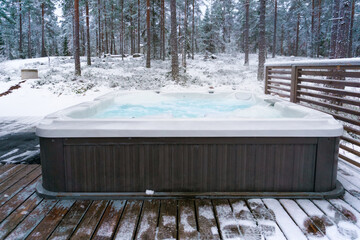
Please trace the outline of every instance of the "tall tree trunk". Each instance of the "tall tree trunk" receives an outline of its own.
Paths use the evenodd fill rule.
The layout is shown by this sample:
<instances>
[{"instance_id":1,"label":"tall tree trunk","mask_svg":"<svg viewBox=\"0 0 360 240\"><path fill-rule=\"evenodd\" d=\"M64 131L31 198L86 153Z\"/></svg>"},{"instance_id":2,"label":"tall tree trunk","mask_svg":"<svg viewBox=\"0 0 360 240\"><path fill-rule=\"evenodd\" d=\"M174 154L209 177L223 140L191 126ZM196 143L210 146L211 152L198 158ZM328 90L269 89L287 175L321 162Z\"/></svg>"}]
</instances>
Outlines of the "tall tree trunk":
<instances>
[{"instance_id":1,"label":"tall tree trunk","mask_svg":"<svg viewBox=\"0 0 360 240\"><path fill-rule=\"evenodd\" d=\"M164 26L164 20L165 22L164 15L165 17L164 13L165 9L164 6L164 0L161 0L161 6L160 11L161 9L160 16L160 57L164 62L165 58L165 39L163 38L165 29Z\"/></svg>"},{"instance_id":2,"label":"tall tree trunk","mask_svg":"<svg viewBox=\"0 0 360 240\"><path fill-rule=\"evenodd\" d=\"M109 41L108 34L108 29L107 18L107 14L106 1L104 1L104 10L103 8L104 14L104 23L105 39L105 52L108 53L109 53L109 48L108 39Z\"/></svg>"},{"instance_id":3,"label":"tall tree trunk","mask_svg":"<svg viewBox=\"0 0 360 240\"><path fill-rule=\"evenodd\" d=\"M150 0L147 0L147 13L146 17L147 29L147 53L146 64L146 68L150 68L151 66L151 47L151 34L150 13Z\"/></svg>"},{"instance_id":4,"label":"tall tree trunk","mask_svg":"<svg viewBox=\"0 0 360 240\"><path fill-rule=\"evenodd\" d=\"M32 58L32 54L31 41L31 14L29 9L28 18L28 58Z\"/></svg>"},{"instance_id":5,"label":"tall tree trunk","mask_svg":"<svg viewBox=\"0 0 360 240\"><path fill-rule=\"evenodd\" d=\"M194 53L195 51L194 49L195 45L194 47L195 31L195 0L193 0L192 9L192 34L191 38L192 46L192 59L194 59Z\"/></svg>"},{"instance_id":6,"label":"tall tree trunk","mask_svg":"<svg viewBox=\"0 0 360 240\"><path fill-rule=\"evenodd\" d=\"M120 53L123 61L124 57L124 0L121 0L121 16L120 33Z\"/></svg>"},{"instance_id":7,"label":"tall tree trunk","mask_svg":"<svg viewBox=\"0 0 360 240\"><path fill-rule=\"evenodd\" d=\"M99 49L99 44L98 40L99 40L98 34L98 30L97 29L95 30L96 34L95 32L96 36L96 55L98 55Z\"/></svg>"},{"instance_id":8,"label":"tall tree trunk","mask_svg":"<svg viewBox=\"0 0 360 240\"><path fill-rule=\"evenodd\" d=\"M336 51L336 58L343 58L347 57L349 44L349 34L351 10L351 4L350 0L342 0L340 7L339 17L341 18L338 28L337 44Z\"/></svg>"},{"instance_id":9,"label":"tall tree trunk","mask_svg":"<svg viewBox=\"0 0 360 240\"><path fill-rule=\"evenodd\" d=\"M186 61L187 45L187 2L188 4L187 0L183 1L185 2L184 13L184 30L183 47L183 56L182 61L183 59L182 63L184 70L185 73L186 71Z\"/></svg>"},{"instance_id":10,"label":"tall tree trunk","mask_svg":"<svg viewBox=\"0 0 360 240\"><path fill-rule=\"evenodd\" d=\"M149 29L152 29L151 34L152 41L151 39L153 53L153 57L154 59L157 58L157 49L156 42L157 44L156 33L156 21L155 2L157 1L153 0L151 2L151 8L150 17L151 28Z\"/></svg>"},{"instance_id":11,"label":"tall tree trunk","mask_svg":"<svg viewBox=\"0 0 360 240\"><path fill-rule=\"evenodd\" d=\"M134 31L133 14L133 5L131 2L129 11L130 13L130 50L132 56L134 53Z\"/></svg>"},{"instance_id":12,"label":"tall tree trunk","mask_svg":"<svg viewBox=\"0 0 360 240\"><path fill-rule=\"evenodd\" d=\"M23 51L22 47L23 43L21 42L23 42L22 29L22 4L21 0L19 0L19 50L18 48L20 58L23 58Z\"/></svg>"},{"instance_id":13,"label":"tall tree trunk","mask_svg":"<svg viewBox=\"0 0 360 240\"><path fill-rule=\"evenodd\" d=\"M141 11L140 0L138 0L138 12L137 27L137 52L140 53L141 36L140 34L141 32L140 26L141 20Z\"/></svg>"},{"instance_id":14,"label":"tall tree trunk","mask_svg":"<svg viewBox=\"0 0 360 240\"><path fill-rule=\"evenodd\" d=\"M86 44L85 46L86 38L85 34L86 30L86 26L82 25L81 23L80 28L80 56L85 56L86 50ZM86 25L86 21L84 22L85 24ZM81 13L82 15L82 12ZM86 19L86 16L85 17Z\"/></svg>"},{"instance_id":15,"label":"tall tree trunk","mask_svg":"<svg viewBox=\"0 0 360 240\"><path fill-rule=\"evenodd\" d=\"M314 26L315 10L315 0L312 0L312 4L311 21L311 57L314 57L314 34L315 36Z\"/></svg>"},{"instance_id":16,"label":"tall tree trunk","mask_svg":"<svg viewBox=\"0 0 360 240\"><path fill-rule=\"evenodd\" d=\"M87 44L87 65L91 66L91 55L90 40L90 36L89 19L89 13L88 0L85 1L86 15L86 32L87 42L86 40Z\"/></svg>"},{"instance_id":17,"label":"tall tree trunk","mask_svg":"<svg viewBox=\"0 0 360 240\"><path fill-rule=\"evenodd\" d=\"M284 54L284 48L283 44L284 40L284 28L282 24L281 26L281 30L280 45L280 55L283 56Z\"/></svg>"},{"instance_id":18,"label":"tall tree trunk","mask_svg":"<svg viewBox=\"0 0 360 240\"><path fill-rule=\"evenodd\" d=\"M336 52L337 39L339 18L339 10L340 0L333 0L332 11L332 22L331 31L330 50L330 59L335 58Z\"/></svg>"},{"instance_id":19,"label":"tall tree trunk","mask_svg":"<svg viewBox=\"0 0 360 240\"><path fill-rule=\"evenodd\" d=\"M42 43L41 52L41 56L44 57L46 56L45 41L45 24L44 19L45 9L45 5L43 2L41 5L41 21L42 35L41 39Z\"/></svg>"},{"instance_id":20,"label":"tall tree trunk","mask_svg":"<svg viewBox=\"0 0 360 240\"><path fill-rule=\"evenodd\" d=\"M113 27L114 11L114 5L111 1L111 9L110 26L110 54L113 54L114 50L114 31Z\"/></svg>"},{"instance_id":21,"label":"tall tree trunk","mask_svg":"<svg viewBox=\"0 0 360 240\"><path fill-rule=\"evenodd\" d=\"M249 8L250 2L249 0L245 0L245 19L244 36L244 46L245 58L244 65L247 66L249 65Z\"/></svg>"},{"instance_id":22,"label":"tall tree trunk","mask_svg":"<svg viewBox=\"0 0 360 240\"><path fill-rule=\"evenodd\" d=\"M274 27L273 42L273 49L272 58L275 58L276 52L276 38L277 22L277 0L275 0L274 18Z\"/></svg>"},{"instance_id":23,"label":"tall tree trunk","mask_svg":"<svg viewBox=\"0 0 360 240\"><path fill-rule=\"evenodd\" d=\"M353 27L354 23L355 7L355 0L353 0L352 3L351 18L350 22L349 39L349 40L348 57L351 58L352 56L352 52L353 36Z\"/></svg>"},{"instance_id":24,"label":"tall tree trunk","mask_svg":"<svg viewBox=\"0 0 360 240\"><path fill-rule=\"evenodd\" d=\"M80 60L80 55L79 36L79 0L74 0L74 25L75 31L74 42L75 44L74 49L75 69L75 75L79 76L81 75Z\"/></svg>"},{"instance_id":25,"label":"tall tree trunk","mask_svg":"<svg viewBox=\"0 0 360 240\"><path fill-rule=\"evenodd\" d=\"M172 72L172 78L177 81L178 81L179 70L178 61L178 53L177 46L178 42L177 37L177 26L176 7L176 0L172 0L170 1L171 21L171 32L170 34L171 50L172 64L171 62Z\"/></svg>"},{"instance_id":26,"label":"tall tree trunk","mask_svg":"<svg viewBox=\"0 0 360 240\"><path fill-rule=\"evenodd\" d=\"M162 56L162 60L165 61L165 58L167 54L166 55L166 51L165 44L166 44L165 39L165 0L162 0L162 7L161 5L162 11L162 20L163 18L162 25L162 50L163 54Z\"/></svg>"},{"instance_id":27,"label":"tall tree trunk","mask_svg":"<svg viewBox=\"0 0 360 240\"><path fill-rule=\"evenodd\" d=\"M296 41L295 52L295 56L298 56L298 52L299 40L299 34L300 18L300 13L298 13L297 19L296 34Z\"/></svg>"},{"instance_id":28,"label":"tall tree trunk","mask_svg":"<svg viewBox=\"0 0 360 240\"><path fill-rule=\"evenodd\" d=\"M322 1L320 0L318 0L318 24L317 33L316 36L317 34L316 42L317 56L318 58L320 54L321 36L321 22L322 6Z\"/></svg>"},{"instance_id":29,"label":"tall tree trunk","mask_svg":"<svg viewBox=\"0 0 360 240\"><path fill-rule=\"evenodd\" d=\"M259 49L259 55L258 70L257 79L259 80L263 80L264 78L264 70L265 58L266 50L265 28L265 14L266 0L260 0L260 11L259 30L259 43L258 41Z\"/></svg>"},{"instance_id":30,"label":"tall tree trunk","mask_svg":"<svg viewBox=\"0 0 360 240\"><path fill-rule=\"evenodd\" d=\"M97 4L98 10L98 35L99 39L98 41L99 45L98 50L99 48L98 57L101 57L102 51L102 39L101 22L101 4L100 0L98 0Z\"/></svg>"}]
</instances>

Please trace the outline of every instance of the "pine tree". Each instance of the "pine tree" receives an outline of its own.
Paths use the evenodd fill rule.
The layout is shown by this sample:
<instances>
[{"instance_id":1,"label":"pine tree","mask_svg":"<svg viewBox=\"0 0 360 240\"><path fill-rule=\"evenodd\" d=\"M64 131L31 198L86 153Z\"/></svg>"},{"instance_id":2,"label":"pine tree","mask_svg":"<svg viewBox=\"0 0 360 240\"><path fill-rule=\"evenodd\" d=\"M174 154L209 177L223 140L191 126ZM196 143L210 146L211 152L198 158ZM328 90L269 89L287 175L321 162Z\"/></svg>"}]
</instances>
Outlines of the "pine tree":
<instances>
[{"instance_id":1,"label":"pine tree","mask_svg":"<svg viewBox=\"0 0 360 240\"><path fill-rule=\"evenodd\" d=\"M28 15L28 58L32 58L32 54L31 41L31 14L29 10Z\"/></svg>"},{"instance_id":2,"label":"pine tree","mask_svg":"<svg viewBox=\"0 0 360 240\"><path fill-rule=\"evenodd\" d=\"M121 13L121 17L120 22L121 20L120 27L120 53L123 61L124 57L124 0L120 0Z\"/></svg>"},{"instance_id":3,"label":"pine tree","mask_svg":"<svg viewBox=\"0 0 360 240\"><path fill-rule=\"evenodd\" d=\"M192 3L192 26L191 43L192 59L194 59L194 55L195 49L194 50L195 45L194 47L195 37L195 0L193 0Z\"/></svg>"},{"instance_id":4,"label":"pine tree","mask_svg":"<svg viewBox=\"0 0 360 240\"><path fill-rule=\"evenodd\" d=\"M296 39L295 50L295 54L293 55L298 56L299 39L300 21L300 14L299 12L297 17L296 32Z\"/></svg>"},{"instance_id":5,"label":"pine tree","mask_svg":"<svg viewBox=\"0 0 360 240\"><path fill-rule=\"evenodd\" d=\"M331 31L330 50L330 58L335 58L336 52L337 38L338 30L339 18L338 20L339 14L339 12L340 0L333 0L332 9L332 22Z\"/></svg>"},{"instance_id":6,"label":"pine tree","mask_svg":"<svg viewBox=\"0 0 360 240\"><path fill-rule=\"evenodd\" d=\"M160 46L161 52L161 58L164 62L165 60L166 53L165 50L165 0L161 0L161 10L160 17L161 15L160 24L160 30L161 48Z\"/></svg>"},{"instance_id":7,"label":"pine tree","mask_svg":"<svg viewBox=\"0 0 360 240\"><path fill-rule=\"evenodd\" d=\"M351 12L350 28L349 33L349 42L348 53L348 57L350 58L352 57L352 53L353 37L353 27L354 23L355 7L355 0L352 0L351 9L352 9Z\"/></svg>"},{"instance_id":8,"label":"pine tree","mask_svg":"<svg viewBox=\"0 0 360 240\"><path fill-rule=\"evenodd\" d=\"M264 71L265 57L266 51L265 44L266 46L265 33L265 11L266 1L264 0L260 0L260 7L259 30L259 40L258 44L259 48L259 55L258 70L257 79L259 80L263 80L264 78Z\"/></svg>"},{"instance_id":9,"label":"pine tree","mask_svg":"<svg viewBox=\"0 0 360 240\"><path fill-rule=\"evenodd\" d=\"M140 37L141 27L140 29L141 25L140 27L141 17L141 11L140 0L138 0L138 12L137 27L137 52L140 53L141 38Z\"/></svg>"},{"instance_id":10,"label":"pine tree","mask_svg":"<svg viewBox=\"0 0 360 240\"><path fill-rule=\"evenodd\" d=\"M97 15L98 19L98 45L99 43L98 48L98 57L102 57L101 56L103 50L102 43L102 37L101 20L101 1L99 0L97 2L98 17ZM120 0L122 1L124 0Z\"/></svg>"},{"instance_id":11,"label":"pine tree","mask_svg":"<svg viewBox=\"0 0 360 240\"><path fill-rule=\"evenodd\" d=\"M273 41L273 47L272 58L275 58L276 52L276 39L277 23L277 0L275 0L274 11L274 26Z\"/></svg>"},{"instance_id":12,"label":"pine tree","mask_svg":"<svg viewBox=\"0 0 360 240\"><path fill-rule=\"evenodd\" d=\"M22 18L22 4L21 0L19 0L19 50L18 48L19 53L19 57L21 58L25 57L23 55L23 33L22 29L23 25Z\"/></svg>"},{"instance_id":13,"label":"pine tree","mask_svg":"<svg viewBox=\"0 0 360 240\"><path fill-rule=\"evenodd\" d=\"M45 17L44 19L45 13L45 4L43 1L41 4L41 27L42 31L41 38L41 56L44 57L48 54L46 54L45 41Z\"/></svg>"},{"instance_id":14,"label":"pine tree","mask_svg":"<svg viewBox=\"0 0 360 240\"><path fill-rule=\"evenodd\" d=\"M89 11L88 0L85 0L86 16L86 28L87 42L86 40L87 44L87 65L91 66L91 55L90 38L90 29L89 24L90 26L89 21Z\"/></svg>"},{"instance_id":15,"label":"pine tree","mask_svg":"<svg viewBox=\"0 0 360 240\"><path fill-rule=\"evenodd\" d=\"M244 65L247 66L249 65L249 8L250 2L249 0L245 0L245 19L244 36L244 48L245 56Z\"/></svg>"},{"instance_id":16,"label":"pine tree","mask_svg":"<svg viewBox=\"0 0 360 240\"><path fill-rule=\"evenodd\" d=\"M341 19L339 23L337 37L336 53L335 56L337 58L343 58L347 57L349 44L349 39L348 37L350 25L351 8L351 4L350 0L342 0L341 2L339 16Z\"/></svg>"},{"instance_id":17,"label":"pine tree","mask_svg":"<svg viewBox=\"0 0 360 240\"><path fill-rule=\"evenodd\" d=\"M176 0L172 0L170 1L171 21L171 34L170 38L171 46L171 55L172 61L171 65L172 69L172 78L177 81L178 81L179 70L177 42L177 28L176 9Z\"/></svg>"},{"instance_id":18,"label":"pine tree","mask_svg":"<svg viewBox=\"0 0 360 240\"><path fill-rule=\"evenodd\" d=\"M182 59L182 65L184 69L184 72L186 72L186 62L187 46L187 5L188 1L186 0L185 0L184 13L184 35L183 42Z\"/></svg>"},{"instance_id":19,"label":"pine tree","mask_svg":"<svg viewBox=\"0 0 360 240\"><path fill-rule=\"evenodd\" d=\"M62 54L65 56L69 56L70 55L68 45L68 40L66 34L63 41L63 50Z\"/></svg>"},{"instance_id":20,"label":"pine tree","mask_svg":"<svg viewBox=\"0 0 360 240\"><path fill-rule=\"evenodd\" d=\"M74 50L75 68L75 75L80 76L81 74L80 59L79 32L79 0L74 0L74 36L74 45L75 43Z\"/></svg>"},{"instance_id":21,"label":"pine tree","mask_svg":"<svg viewBox=\"0 0 360 240\"><path fill-rule=\"evenodd\" d=\"M151 67L151 59L150 61L151 55L151 32L150 15L150 0L147 0L147 13L146 17L147 29L147 50L146 63L146 67L149 68Z\"/></svg>"},{"instance_id":22,"label":"pine tree","mask_svg":"<svg viewBox=\"0 0 360 240\"><path fill-rule=\"evenodd\" d=\"M202 21L201 31L202 37L201 35L202 42L204 46L205 51L212 53L215 53L216 48L215 43L214 36L215 34L213 26L211 19L210 12L208 8L207 8L205 12L205 13L204 17Z\"/></svg>"}]
</instances>

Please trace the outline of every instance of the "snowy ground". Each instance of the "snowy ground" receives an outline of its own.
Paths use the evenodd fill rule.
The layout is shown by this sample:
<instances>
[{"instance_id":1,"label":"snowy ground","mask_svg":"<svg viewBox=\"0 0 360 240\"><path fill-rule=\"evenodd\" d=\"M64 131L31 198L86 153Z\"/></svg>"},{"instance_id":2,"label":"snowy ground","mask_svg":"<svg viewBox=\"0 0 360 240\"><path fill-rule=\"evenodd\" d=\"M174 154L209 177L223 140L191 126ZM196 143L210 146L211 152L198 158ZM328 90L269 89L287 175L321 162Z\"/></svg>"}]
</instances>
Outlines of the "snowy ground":
<instances>
[{"instance_id":1,"label":"snowy ground","mask_svg":"<svg viewBox=\"0 0 360 240\"><path fill-rule=\"evenodd\" d=\"M0 94L4 92L21 81L20 72L22 68L35 68L39 70L39 80L28 80L10 94L6 96L0 97L0 117L21 116L35 116L42 117L50 113L81 102L90 100L106 93L119 90L176 89L183 91L190 89L207 90L211 85L216 89L232 91L233 88L263 94L263 82L256 81L257 65L257 55L250 55L250 67L243 66L243 54L237 56L219 55L218 58L205 61L203 55L197 55L195 60L188 59L187 73L181 73L181 79L178 84L171 80L170 73L170 61L153 60L151 69L145 68L145 59L128 57L123 61L119 58L109 58L105 59L93 58L92 66L86 66L86 59L82 57L82 77L74 78L74 60L69 57L51 57L49 62L48 58L41 58L0 62ZM283 57L267 60L270 62L278 62L295 60L295 58Z\"/></svg>"}]
</instances>

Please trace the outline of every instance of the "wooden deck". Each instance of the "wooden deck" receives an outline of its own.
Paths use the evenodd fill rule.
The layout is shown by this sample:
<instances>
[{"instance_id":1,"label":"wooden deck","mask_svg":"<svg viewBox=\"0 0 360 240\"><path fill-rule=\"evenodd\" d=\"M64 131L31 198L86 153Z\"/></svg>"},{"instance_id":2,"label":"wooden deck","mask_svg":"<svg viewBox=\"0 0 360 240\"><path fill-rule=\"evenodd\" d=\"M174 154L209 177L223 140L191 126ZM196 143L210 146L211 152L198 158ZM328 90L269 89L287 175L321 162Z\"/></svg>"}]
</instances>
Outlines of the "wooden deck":
<instances>
[{"instance_id":1,"label":"wooden deck","mask_svg":"<svg viewBox=\"0 0 360 240\"><path fill-rule=\"evenodd\" d=\"M48 200L38 197L35 191L35 186L41 175L40 165L0 165L0 239L66 239L70 237L74 239L218 239L297 239L360 239L360 171L341 161L339 165L339 179L346 189L345 197L332 200L253 199L249 200L237 200L233 199L219 200L129 200L99 201Z\"/></svg>"}]
</instances>

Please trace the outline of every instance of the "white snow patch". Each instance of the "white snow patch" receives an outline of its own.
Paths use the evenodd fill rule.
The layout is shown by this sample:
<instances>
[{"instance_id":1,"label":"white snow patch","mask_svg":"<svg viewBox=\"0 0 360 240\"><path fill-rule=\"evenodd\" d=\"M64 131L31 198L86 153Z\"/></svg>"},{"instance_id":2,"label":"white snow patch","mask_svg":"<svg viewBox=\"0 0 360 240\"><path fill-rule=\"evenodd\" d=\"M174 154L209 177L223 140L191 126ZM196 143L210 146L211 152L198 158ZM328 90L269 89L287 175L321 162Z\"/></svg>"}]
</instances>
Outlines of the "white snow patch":
<instances>
[{"instance_id":1,"label":"white snow patch","mask_svg":"<svg viewBox=\"0 0 360 240\"><path fill-rule=\"evenodd\" d=\"M162 216L163 225L165 226L167 225L176 224L176 217L174 216Z\"/></svg>"},{"instance_id":2,"label":"white snow patch","mask_svg":"<svg viewBox=\"0 0 360 240\"><path fill-rule=\"evenodd\" d=\"M13 154L19 151L19 149L14 149L9 152L1 156L0 157L1 158L3 158Z\"/></svg>"},{"instance_id":3,"label":"white snow patch","mask_svg":"<svg viewBox=\"0 0 360 240\"><path fill-rule=\"evenodd\" d=\"M14 156L4 160L3 161L7 163L11 163L15 162L12 160L19 158L21 158L21 161L32 157L40 153L40 150L36 150L34 151L27 151L21 154L17 155Z\"/></svg>"},{"instance_id":4,"label":"white snow patch","mask_svg":"<svg viewBox=\"0 0 360 240\"><path fill-rule=\"evenodd\" d=\"M145 191L146 195L153 195L154 194L154 190L147 190Z\"/></svg>"}]
</instances>

